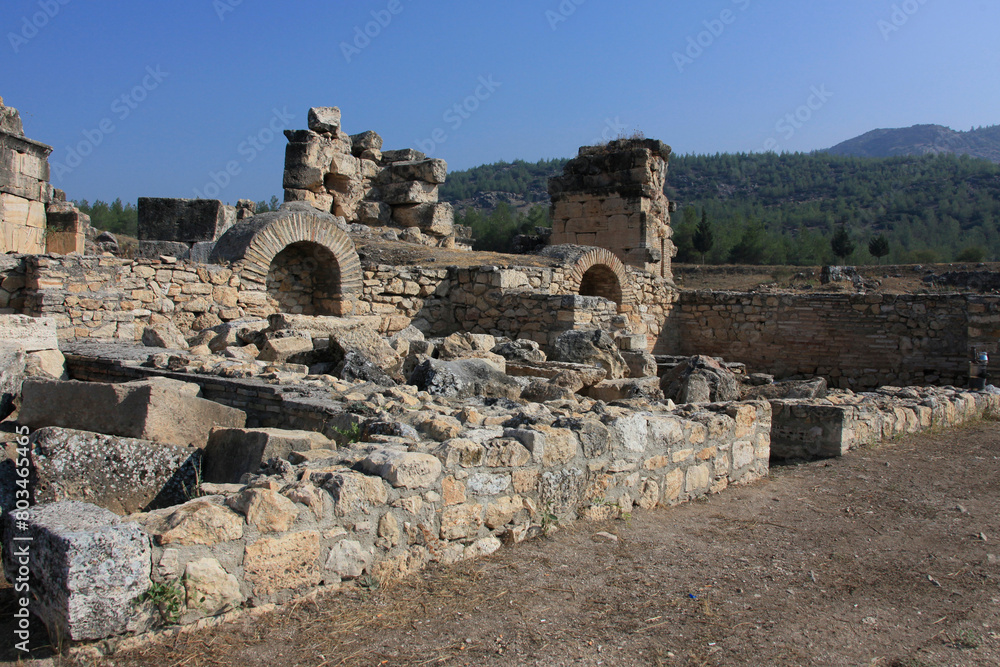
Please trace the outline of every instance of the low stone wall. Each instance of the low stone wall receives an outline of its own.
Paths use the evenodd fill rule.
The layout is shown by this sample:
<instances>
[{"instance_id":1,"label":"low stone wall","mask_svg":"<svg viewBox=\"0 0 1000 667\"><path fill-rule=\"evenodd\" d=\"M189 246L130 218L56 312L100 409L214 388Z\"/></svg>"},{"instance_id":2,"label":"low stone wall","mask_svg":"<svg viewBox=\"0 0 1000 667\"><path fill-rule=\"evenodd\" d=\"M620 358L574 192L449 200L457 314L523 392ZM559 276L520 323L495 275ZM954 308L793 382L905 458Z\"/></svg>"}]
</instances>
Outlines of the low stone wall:
<instances>
[{"instance_id":1,"label":"low stone wall","mask_svg":"<svg viewBox=\"0 0 1000 667\"><path fill-rule=\"evenodd\" d=\"M795 459L842 456L850 450L907 434L935 428L944 428L992 415L1000 415L1000 395L943 388L910 387L906 388L882 387L877 392L847 397L836 395L820 400L771 400L773 418L771 436L772 457L779 459Z\"/></svg>"},{"instance_id":2,"label":"low stone wall","mask_svg":"<svg viewBox=\"0 0 1000 667\"><path fill-rule=\"evenodd\" d=\"M179 591L186 603L176 620L186 624L242 606L284 602L309 590L367 576L374 581L390 580L434 563L451 563L484 555L577 518L604 519L629 516L634 509L677 504L766 476L769 456L770 407L766 402L706 405L689 411L640 413L609 406L600 417L590 414L560 420L552 426L526 425L516 428L483 425L445 442L404 447L362 443L337 454L355 464L315 462L283 475L259 478L248 487L216 487L213 495L196 499L179 506L129 517L149 534L151 580ZM108 626L115 632L153 626L155 615L126 603L119 605L130 617ZM88 626L86 638L101 638ZM135 557L121 566L136 569Z\"/></svg>"},{"instance_id":3,"label":"low stone wall","mask_svg":"<svg viewBox=\"0 0 1000 667\"><path fill-rule=\"evenodd\" d=\"M744 362L750 371L762 371L783 377L799 374L825 376L831 385L858 390L887 385L960 385L966 382L972 345L980 344L994 352L1000 323L1000 297L956 294L928 295L864 294L764 294L698 291L681 293L679 306L673 310L668 327L676 337L674 343L682 354L706 354Z\"/></svg>"}]
</instances>

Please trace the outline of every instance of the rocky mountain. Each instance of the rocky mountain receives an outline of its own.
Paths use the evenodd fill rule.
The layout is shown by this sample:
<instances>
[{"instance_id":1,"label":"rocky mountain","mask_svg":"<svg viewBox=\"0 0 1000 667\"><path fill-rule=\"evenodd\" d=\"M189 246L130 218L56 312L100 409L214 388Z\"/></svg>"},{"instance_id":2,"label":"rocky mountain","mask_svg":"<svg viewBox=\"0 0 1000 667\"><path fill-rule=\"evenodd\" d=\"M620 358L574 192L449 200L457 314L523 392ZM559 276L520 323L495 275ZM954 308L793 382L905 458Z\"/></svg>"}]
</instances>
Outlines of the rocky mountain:
<instances>
[{"instance_id":1,"label":"rocky mountain","mask_svg":"<svg viewBox=\"0 0 1000 667\"><path fill-rule=\"evenodd\" d=\"M888 129L877 129L841 143L827 150L831 154L858 157L882 157L915 156L934 154L955 154L987 159L995 163L1000 163L1000 125L978 128L963 132L939 125L916 125L908 128Z\"/></svg>"}]
</instances>

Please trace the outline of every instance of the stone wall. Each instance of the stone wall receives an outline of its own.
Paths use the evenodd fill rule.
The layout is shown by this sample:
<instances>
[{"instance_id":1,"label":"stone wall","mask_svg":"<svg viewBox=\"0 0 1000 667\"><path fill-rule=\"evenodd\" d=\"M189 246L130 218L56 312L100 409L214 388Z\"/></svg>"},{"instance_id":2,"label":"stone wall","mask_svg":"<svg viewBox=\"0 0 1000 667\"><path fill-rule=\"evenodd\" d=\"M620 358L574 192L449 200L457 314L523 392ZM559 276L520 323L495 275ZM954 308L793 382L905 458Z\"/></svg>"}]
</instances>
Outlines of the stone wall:
<instances>
[{"instance_id":1,"label":"stone wall","mask_svg":"<svg viewBox=\"0 0 1000 667\"><path fill-rule=\"evenodd\" d=\"M799 400L783 399L770 401L773 413L771 439L772 457L780 459L801 459L842 456L852 449L933 428L945 428L988 416L1000 416L1000 395L949 389L918 387L899 388L883 387L873 393L850 396L837 395L821 400Z\"/></svg>"},{"instance_id":2,"label":"stone wall","mask_svg":"<svg viewBox=\"0 0 1000 667\"><path fill-rule=\"evenodd\" d=\"M668 327L671 335L660 338L659 350L684 354L708 354L746 363L749 370L784 376L800 374L826 377L833 386L855 389L871 388L883 385L963 385L967 378L972 345L980 344L994 352L1000 330L1000 297L954 294L903 295L887 294L765 294L697 291L681 293L679 306L673 310Z\"/></svg>"},{"instance_id":3,"label":"stone wall","mask_svg":"<svg viewBox=\"0 0 1000 667\"><path fill-rule=\"evenodd\" d=\"M577 158L568 162L562 175L550 179L548 188L552 203L552 233L549 243L599 247L610 250L626 265L656 274L665 279L672 279L670 264L676 250L671 240L670 206L663 192L670 149L661 142L653 140L617 140L603 146L582 147Z\"/></svg>"}]
</instances>

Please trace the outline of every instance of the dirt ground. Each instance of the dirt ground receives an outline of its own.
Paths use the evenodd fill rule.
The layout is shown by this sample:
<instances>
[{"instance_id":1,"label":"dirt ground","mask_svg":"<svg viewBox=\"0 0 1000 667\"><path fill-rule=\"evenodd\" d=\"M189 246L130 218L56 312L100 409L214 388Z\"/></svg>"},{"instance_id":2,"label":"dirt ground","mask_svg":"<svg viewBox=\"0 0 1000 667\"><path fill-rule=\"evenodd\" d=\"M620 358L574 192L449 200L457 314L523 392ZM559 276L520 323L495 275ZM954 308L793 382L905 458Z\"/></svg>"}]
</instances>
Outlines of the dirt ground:
<instances>
[{"instance_id":1,"label":"dirt ground","mask_svg":"<svg viewBox=\"0 0 1000 667\"><path fill-rule=\"evenodd\" d=\"M851 453L846 458L773 468L768 480L676 508L636 513L631 519L604 524L577 522L544 537L504 549L490 557L448 568L437 567L383 588L329 594L264 616L178 637L98 661L98 665L233 666L604 665L762 666L857 665L876 667L1000 665L1000 423L984 422L947 431L912 437ZM0 591L0 610L7 622L12 602L8 591ZM55 664L92 664L67 660L56 658Z\"/></svg>"}]
</instances>

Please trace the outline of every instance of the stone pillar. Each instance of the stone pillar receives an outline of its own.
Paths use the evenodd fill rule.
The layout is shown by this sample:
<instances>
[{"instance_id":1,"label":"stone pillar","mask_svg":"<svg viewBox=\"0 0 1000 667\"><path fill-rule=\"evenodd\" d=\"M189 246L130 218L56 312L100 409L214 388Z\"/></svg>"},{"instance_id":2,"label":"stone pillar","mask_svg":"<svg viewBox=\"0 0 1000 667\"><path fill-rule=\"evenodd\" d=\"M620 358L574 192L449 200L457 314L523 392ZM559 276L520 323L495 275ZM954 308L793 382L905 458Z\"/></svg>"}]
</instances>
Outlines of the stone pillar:
<instances>
[{"instance_id":1,"label":"stone pillar","mask_svg":"<svg viewBox=\"0 0 1000 667\"><path fill-rule=\"evenodd\" d=\"M48 158L53 148L25 137L20 117L16 109L4 106L0 97L0 254L11 252L40 254L46 252L46 205L52 198Z\"/></svg>"},{"instance_id":2,"label":"stone pillar","mask_svg":"<svg viewBox=\"0 0 1000 667\"><path fill-rule=\"evenodd\" d=\"M671 148L656 140L625 139L613 141L606 145L580 148L578 157L566 164L563 175L551 178L548 187L552 202L551 216L553 228L550 245L566 244L601 247L611 251L626 265L672 280L670 263L677 250L671 240L670 212L673 208L663 193Z\"/></svg>"}]
</instances>

